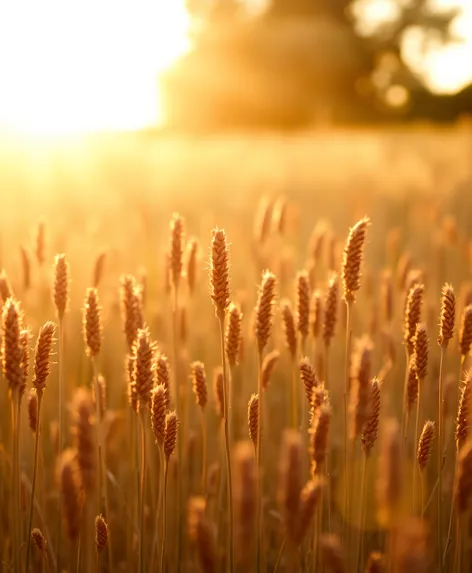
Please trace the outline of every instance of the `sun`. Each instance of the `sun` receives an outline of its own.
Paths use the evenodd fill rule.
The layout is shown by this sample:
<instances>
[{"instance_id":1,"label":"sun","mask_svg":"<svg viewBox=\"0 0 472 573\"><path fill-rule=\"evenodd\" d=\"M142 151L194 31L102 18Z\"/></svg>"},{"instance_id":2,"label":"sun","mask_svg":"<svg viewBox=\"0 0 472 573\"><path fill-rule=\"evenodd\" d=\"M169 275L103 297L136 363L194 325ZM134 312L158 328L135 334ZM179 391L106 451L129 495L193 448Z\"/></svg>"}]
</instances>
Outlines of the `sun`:
<instances>
[{"instance_id":1,"label":"sun","mask_svg":"<svg viewBox=\"0 0 472 573\"><path fill-rule=\"evenodd\" d=\"M190 48L189 36L190 17L185 8L185 0L17 0L0 4L0 128L23 133L44 135L69 134L99 131L137 129L164 122L164 112L159 105L159 76Z\"/></svg>"}]
</instances>

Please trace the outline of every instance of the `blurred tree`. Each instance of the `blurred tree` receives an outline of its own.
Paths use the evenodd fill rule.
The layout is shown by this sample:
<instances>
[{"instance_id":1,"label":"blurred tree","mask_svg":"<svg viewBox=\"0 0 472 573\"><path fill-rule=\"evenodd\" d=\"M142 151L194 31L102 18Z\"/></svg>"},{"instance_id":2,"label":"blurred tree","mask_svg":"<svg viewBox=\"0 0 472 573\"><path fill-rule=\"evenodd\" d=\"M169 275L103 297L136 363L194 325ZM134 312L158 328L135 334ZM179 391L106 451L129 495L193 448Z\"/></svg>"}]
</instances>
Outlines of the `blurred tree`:
<instances>
[{"instance_id":1,"label":"blurred tree","mask_svg":"<svg viewBox=\"0 0 472 573\"><path fill-rule=\"evenodd\" d=\"M378 0L267 0L265 9L256 15L248 9L254 6L254 0L189 0L191 10L198 18L200 25L194 39L196 47L166 77L165 92L169 117L174 124L188 127L203 128L225 126L299 126L322 121L363 121L394 120L400 117L414 117L428 108L440 117L442 108L447 117L455 107L448 98L439 98L429 93L422 80L409 69L402 51L403 35L412 28L421 30L425 44L432 36L446 42L451 41L450 24L457 13L456 9L439 11L427 0L385 0L391 8L385 18L371 16Z\"/></svg>"}]
</instances>

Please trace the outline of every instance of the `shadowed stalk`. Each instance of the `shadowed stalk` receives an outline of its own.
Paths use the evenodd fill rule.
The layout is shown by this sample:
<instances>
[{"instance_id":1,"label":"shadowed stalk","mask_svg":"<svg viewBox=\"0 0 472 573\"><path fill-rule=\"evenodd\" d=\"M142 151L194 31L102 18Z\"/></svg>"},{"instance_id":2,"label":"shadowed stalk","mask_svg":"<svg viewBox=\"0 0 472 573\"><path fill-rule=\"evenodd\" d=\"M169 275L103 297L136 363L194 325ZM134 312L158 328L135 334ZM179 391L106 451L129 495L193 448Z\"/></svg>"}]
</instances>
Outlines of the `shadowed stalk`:
<instances>
[{"instance_id":1,"label":"shadowed stalk","mask_svg":"<svg viewBox=\"0 0 472 573\"><path fill-rule=\"evenodd\" d=\"M162 494L162 521L163 525L162 536L161 552L160 565L160 572L165 573L165 558L166 546L167 524L167 492L168 472L168 468L169 464L168 459L165 459L164 464L164 482Z\"/></svg>"},{"instance_id":2,"label":"shadowed stalk","mask_svg":"<svg viewBox=\"0 0 472 573\"><path fill-rule=\"evenodd\" d=\"M106 519L110 519L108 488L108 484L106 468L106 456L102 414L103 413L102 394L102 390L99 383L99 373L97 355L92 356L92 363L96 406L98 425L97 423L98 445L98 486L99 498L98 513L100 514L102 510L101 505L102 501L101 497L103 492ZM110 572L113 570L112 553L112 545L110 531L108 529L108 560Z\"/></svg>"},{"instance_id":3,"label":"shadowed stalk","mask_svg":"<svg viewBox=\"0 0 472 573\"><path fill-rule=\"evenodd\" d=\"M262 561L262 547L261 549L262 540L262 476L261 478L262 468L261 454L263 417L262 413L263 407L262 368L262 364L263 358L261 349L258 352L258 393L259 399L257 435L256 456L257 473L258 477L257 486L258 490L257 494L256 533L257 540L256 543L256 566L258 571L260 570ZM296 402L295 393L292 396L295 407L295 413L296 411ZM296 379L296 368L294 363L293 373L294 371L293 379ZM294 387L292 390L295 391Z\"/></svg>"},{"instance_id":4,"label":"shadowed stalk","mask_svg":"<svg viewBox=\"0 0 472 573\"><path fill-rule=\"evenodd\" d=\"M145 413L141 404L140 409L141 442L141 461L140 508L140 526L139 533L140 531L139 552L139 564L138 571L141 573L145 572L144 563L144 553L145 549L144 536L145 526L144 528L145 518L145 509L146 487L146 472L147 462L146 439L145 417Z\"/></svg>"},{"instance_id":5,"label":"shadowed stalk","mask_svg":"<svg viewBox=\"0 0 472 573\"><path fill-rule=\"evenodd\" d=\"M361 474L361 487L360 510L359 525L358 536L356 566L356 570L364 571L364 552L365 518L366 518L365 514L366 480L367 463L368 457L366 452L364 452Z\"/></svg>"},{"instance_id":6,"label":"shadowed stalk","mask_svg":"<svg viewBox=\"0 0 472 573\"><path fill-rule=\"evenodd\" d=\"M456 517L456 538L454 560L453 569L453 573L460 573L462 569L461 570L462 547L462 542L460 517L459 513Z\"/></svg>"},{"instance_id":7,"label":"shadowed stalk","mask_svg":"<svg viewBox=\"0 0 472 573\"><path fill-rule=\"evenodd\" d=\"M206 499L207 468L207 436L206 425L205 412L203 408L201 410L201 420L202 442L202 465L201 484L202 494Z\"/></svg>"},{"instance_id":8,"label":"shadowed stalk","mask_svg":"<svg viewBox=\"0 0 472 573\"><path fill-rule=\"evenodd\" d=\"M422 472L420 472L420 476L421 494L421 511L420 516L423 520L425 508L425 492L424 477Z\"/></svg>"},{"instance_id":9,"label":"shadowed stalk","mask_svg":"<svg viewBox=\"0 0 472 573\"><path fill-rule=\"evenodd\" d=\"M442 491L443 487L442 466L443 444L443 366L445 347L441 346L439 373L438 406L438 457L437 461L438 479L437 504L438 525L437 526L439 565L439 571L442 572L442 557L443 553L442 526Z\"/></svg>"},{"instance_id":10,"label":"shadowed stalk","mask_svg":"<svg viewBox=\"0 0 472 573\"><path fill-rule=\"evenodd\" d=\"M136 495L137 503L134 507L136 512L135 516L136 520L136 528L139 533L141 498L141 477L140 454L141 444L139 414L133 411L133 443L135 467L136 481Z\"/></svg>"},{"instance_id":11,"label":"shadowed stalk","mask_svg":"<svg viewBox=\"0 0 472 573\"><path fill-rule=\"evenodd\" d=\"M20 414L21 410L20 405L21 401L20 394L18 389L12 389L12 409L13 431L13 473L12 471L13 485L12 489L13 497L12 505L13 509L13 514L12 518L14 538L13 551L15 567L19 570L21 566L20 558L21 554L21 502L20 497L21 493L20 482L20 462L19 458L20 438Z\"/></svg>"},{"instance_id":12,"label":"shadowed stalk","mask_svg":"<svg viewBox=\"0 0 472 573\"><path fill-rule=\"evenodd\" d=\"M283 540L280 547L277 557L274 569L274 573L277 573L278 569L280 565L281 559L283 555L286 544L286 536L284 536Z\"/></svg>"},{"instance_id":13,"label":"shadowed stalk","mask_svg":"<svg viewBox=\"0 0 472 573\"><path fill-rule=\"evenodd\" d=\"M344 481L343 508L344 516L343 539L345 541L347 533L348 501L348 482L347 478L348 472L348 459L349 455L348 450L348 402L347 404L349 389L349 363L351 340L351 303L346 300L346 322L345 345L345 361L344 380L345 384L343 394L344 418Z\"/></svg>"},{"instance_id":14,"label":"shadowed stalk","mask_svg":"<svg viewBox=\"0 0 472 573\"><path fill-rule=\"evenodd\" d=\"M455 511L454 503L452 503L451 508L448 528L448 532L445 546L444 550L444 554L442 558L444 568L446 566L447 556L449 550L449 546L451 542L451 537L453 524L453 520ZM457 470L457 455L454 469L453 492L454 492L456 488ZM457 543L457 536L456 538L456 545Z\"/></svg>"},{"instance_id":15,"label":"shadowed stalk","mask_svg":"<svg viewBox=\"0 0 472 573\"><path fill-rule=\"evenodd\" d=\"M158 446L159 466L159 480L158 503L155 521L154 530L154 534L152 550L151 557L151 566L150 570L154 572L156 553L158 550L158 540L161 527L162 523L162 513L163 495L164 473L164 459L162 450L160 446Z\"/></svg>"},{"instance_id":16,"label":"shadowed stalk","mask_svg":"<svg viewBox=\"0 0 472 573\"><path fill-rule=\"evenodd\" d=\"M291 389L291 427L296 430L298 426L298 413L297 394L298 370L297 365L295 360L292 360L292 364ZM261 367L261 361L262 357L259 357L259 371L260 373ZM259 380L261 377L259 373L259 375ZM260 392L260 386L259 389Z\"/></svg>"},{"instance_id":17,"label":"shadowed stalk","mask_svg":"<svg viewBox=\"0 0 472 573\"><path fill-rule=\"evenodd\" d=\"M223 422L224 430L225 450L227 477L227 491L229 511L229 570L232 573L234 565L234 560L233 511L232 481L231 470L231 455L229 429L229 392L227 370L225 346L225 312L219 312L218 316L220 331L220 341L222 361L223 377L223 388L224 418Z\"/></svg>"},{"instance_id":18,"label":"shadowed stalk","mask_svg":"<svg viewBox=\"0 0 472 573\"><path fill-rule=\"evenodd\" d=\"M182 409L183 405L181 400L180 389L180 379L178 369L178 306L179 294L178 283L175 283L173 289L172 324L172 353L174 368L175 392L175 400L176 410L183 420L186 420ZM177 562L177 571L180 572L181 534L181 510L183 491L183 461L182 444L184 443L183 439L178 441L177 446L178 465L177 486L176 520L177 534L177 544L176 548ZM185 435L185 426L181 434Z\"/></svg>"},{"instance_id":19,"label":"shadowed stalk","mask_svg":"<svg viewBox=\"0 0 472 573\"><path fill-rule=\"evenodd\" d=\"M414 447L416 448L418 443L419 431L420 406L421 392L421 387L423 383L423 380L418 380L418 392L416 409L415 420L415 436ZM416 513L416 474L417 476L416 464L413 464L413 481L412 492L413 496L412 507L413 515L417 514ZM423 485L422 487L422 497L423 495ZM423 508L422 510L421 517L423 514ZM424 501L422 500L422 506Z\"/></svg>"},{"instance_id":20,"label":"shadowed stalk","mask_svg":"<svg viewBox=\"0 0 472 573\"><path fill-rule=\"evenodd\" d=\"M410 361L410 354L406 345L405 350L405 369L403 391L402 405L401 416L401 434L403 437L406 423L406 418L408 410L407 405L407 392L409 371ZM403 439L402 441L402 448L403 446Z\"/></svg>"},{"instance_id":21,"label":"shadowed stalk","mask_svg":"<svg viewBox=\"0 0 472 573\"><path fill-rule=\"evenodd\" d=\"M58 407L58 460L61 454L63 446L63 427L64 423L63 419L64 401L64 318L59 315L58 326L58 354L57 358L58 362L58 398L59 402ZM56 552L58 562L57 567L60 572L60 551L62 536L62 501L59 495L58 520L58 525L57 548Z\"/></svg>"},{"instance_id":22,"label":"shadowed stalk","mask_svg":"<svg viewBox=\"0 0 472 573\"><path fill-rule=\"evenodd\" d=\"M39 439L40 429L40 418L42 398L42 392L38 392L37 415L37 427L35 437L34 462L33 471L30 505L27 533L27 541L26 560L25 573L28 573L32 537L31 533L32 529L33 512L34 508L36 479L38 462Z\"/></svg>"}]
</instances>

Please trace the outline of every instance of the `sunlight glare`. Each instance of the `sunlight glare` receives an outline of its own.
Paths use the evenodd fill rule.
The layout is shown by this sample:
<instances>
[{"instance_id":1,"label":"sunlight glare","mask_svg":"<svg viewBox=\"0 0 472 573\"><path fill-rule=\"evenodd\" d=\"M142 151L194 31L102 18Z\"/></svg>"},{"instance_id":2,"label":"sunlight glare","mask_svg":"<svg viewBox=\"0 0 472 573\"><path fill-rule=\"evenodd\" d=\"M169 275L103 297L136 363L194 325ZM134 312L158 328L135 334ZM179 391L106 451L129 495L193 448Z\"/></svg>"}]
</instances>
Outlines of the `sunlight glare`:
<instances>
[{"instance_id":1,"label":"sunlight glare","mask_svg":"<svg viewBox=\"0 0 472 573\"><path fill-rule=\"evenodd\" d=\"M189 49L188 33L190 24L190 17L185 8L185 0L137 0L126 2L106 0L40 0L16 0L0 4L0 127L15 132L43 135L81 133L93 131L137 129L163 123L165 112L159 105L158 77Z\"/></svg>"}]
</instances>

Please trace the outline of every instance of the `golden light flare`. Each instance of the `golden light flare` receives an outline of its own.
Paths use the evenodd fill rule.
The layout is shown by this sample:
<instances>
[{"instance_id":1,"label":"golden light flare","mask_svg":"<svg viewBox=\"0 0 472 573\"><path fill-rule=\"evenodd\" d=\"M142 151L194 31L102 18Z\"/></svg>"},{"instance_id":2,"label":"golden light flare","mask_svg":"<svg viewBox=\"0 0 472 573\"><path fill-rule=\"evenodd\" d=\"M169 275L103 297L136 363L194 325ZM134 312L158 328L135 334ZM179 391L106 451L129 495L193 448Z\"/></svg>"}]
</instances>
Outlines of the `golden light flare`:
<instances>
[{"instance_id":1,"label":"golden light flare","mask_svg":"<svg viewBox=\"0 0 472 573\"><path fill-rule=\"evenodd\" d=\"M0 9L0 129L31 135L64 135L100 131L137 129L162 123L165 113L159 103L159 76L189 49L189 37L190 17L185 8L185 0L141 0L125 1L95 0L16 0L2 3Z\"/></svg>"}]
</instances>

